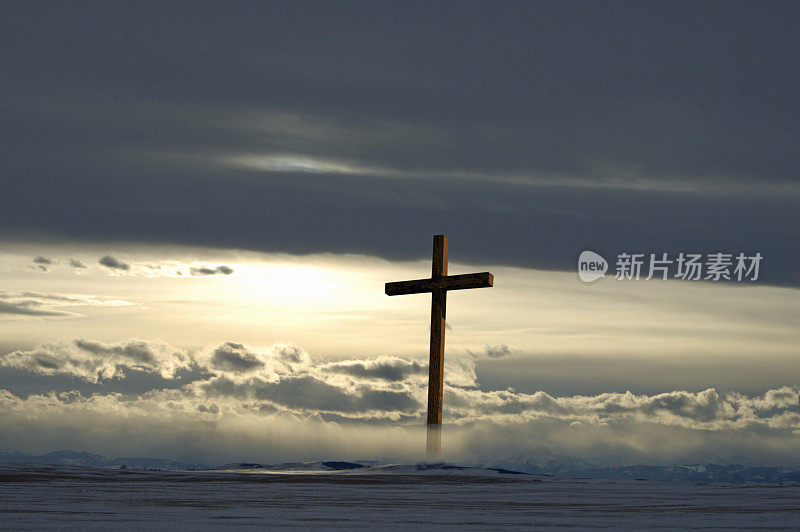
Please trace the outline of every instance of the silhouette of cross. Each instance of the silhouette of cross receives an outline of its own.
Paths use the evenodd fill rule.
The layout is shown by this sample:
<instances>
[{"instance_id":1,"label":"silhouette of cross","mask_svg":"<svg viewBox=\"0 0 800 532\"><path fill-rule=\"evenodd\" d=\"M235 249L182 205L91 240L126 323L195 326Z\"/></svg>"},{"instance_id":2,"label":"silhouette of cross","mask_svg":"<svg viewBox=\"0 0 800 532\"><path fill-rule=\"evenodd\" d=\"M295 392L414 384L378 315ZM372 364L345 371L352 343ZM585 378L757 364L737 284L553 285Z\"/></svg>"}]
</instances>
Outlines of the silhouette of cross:
<instances>
[{"instance_id":1,"label":"silhouette of cross","mask_svg":"<svg viewBox=\"0 0 800 532\"><path fill-rule=\"evenodd\" d=\"M385 293L390 296L432 292L430 338L430 354L427 423L427 456L429 460L441 456L441 434L443 391L443 372L445 336L446 295L448 290L458 290L493 286L493 275L488 272L474 273L448 276L448 241L444 235L434 235L433 243L432 274L431 278L385 283Z\"/></svg>"}]
</instances>

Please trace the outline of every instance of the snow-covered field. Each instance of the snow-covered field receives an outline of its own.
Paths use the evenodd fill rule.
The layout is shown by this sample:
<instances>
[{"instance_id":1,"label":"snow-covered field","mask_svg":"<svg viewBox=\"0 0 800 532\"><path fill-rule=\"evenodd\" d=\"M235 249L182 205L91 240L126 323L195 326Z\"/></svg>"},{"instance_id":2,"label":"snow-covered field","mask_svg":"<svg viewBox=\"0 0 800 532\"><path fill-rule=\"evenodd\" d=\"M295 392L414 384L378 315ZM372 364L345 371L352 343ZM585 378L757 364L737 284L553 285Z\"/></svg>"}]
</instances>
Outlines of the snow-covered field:
<instances>
[{"instance_id":1,"label":"snow-covered field","mask_svg":"<svg viewBox=\"0 0 800 532\"><path fill-rule=\"evenodd\" d=\"M617 480L564 479L469 468L421 468L417 466L384 466L326 471L300 465L280 471L151 471L32 465L0 465L0 530L104 529L194 529L273 526L290 527L363 528L383 527L408 528L454 526L473 528L563 527L660 528L765 528L800 527L800 486L756 484L704 484Z\"/></svg>"}]
</instances>

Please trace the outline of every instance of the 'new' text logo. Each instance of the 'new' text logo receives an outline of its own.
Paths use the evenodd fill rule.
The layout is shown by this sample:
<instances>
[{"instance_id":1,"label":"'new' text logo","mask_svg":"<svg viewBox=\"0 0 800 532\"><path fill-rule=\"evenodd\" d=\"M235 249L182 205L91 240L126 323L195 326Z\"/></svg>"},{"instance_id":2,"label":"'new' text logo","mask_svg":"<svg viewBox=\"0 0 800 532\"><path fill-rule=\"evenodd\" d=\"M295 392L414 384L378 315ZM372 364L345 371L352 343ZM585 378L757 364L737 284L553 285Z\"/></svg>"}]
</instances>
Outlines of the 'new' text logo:
<instances>
[{"instance_id":1,"label":"'new' text logo","mask_svg":"<svg viewBox=\"0 0 800 532\"><path fill-rule=\"evenodd\" d=\"M586 250L580 253L578 261L578 273L581 280L587 283L592 282L603 277L608 269L608 263L603 257L596 253L591 251Z\"/></svg>"}]
</instances>

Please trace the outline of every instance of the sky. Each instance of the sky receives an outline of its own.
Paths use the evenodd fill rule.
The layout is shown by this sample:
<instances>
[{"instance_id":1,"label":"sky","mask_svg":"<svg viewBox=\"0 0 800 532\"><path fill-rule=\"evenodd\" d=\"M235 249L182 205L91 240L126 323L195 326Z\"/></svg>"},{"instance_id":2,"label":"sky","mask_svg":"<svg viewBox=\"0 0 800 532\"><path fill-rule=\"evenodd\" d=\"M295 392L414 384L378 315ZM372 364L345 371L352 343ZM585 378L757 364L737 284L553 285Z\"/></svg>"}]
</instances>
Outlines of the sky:
<instances>
[{"instance_id":1,"label":"sky","mask_svg":"<svg viewBox=\"0 0 800 532\"><path fill-rule=\"evenodd\" d=\"M61 449L211 462L353 458L415 461L423 458L430 295L385 296L383 283L429 276L432 234L450 238L450 274L492 271L495 287L448 294L444 409L446 459L482 463L504 457L577 458L608 464L669 464L701 461L800 465L799 199L800 123L800 9L796 2L572 2L139 2L3 3L0 7L0 156L0 448L38 453ZM606 277L584 283L578 275L579 255L587 249L608 261ZM680 278L680 259L696 253L705 269L698 280ZM625 274L625 255L642 254L641 279ZM719 252L727 256L726 279L708 275ZM666 278L648 269L656 258L669 260ZM739 254L751 268L735 273Z\"/></svg>"}]
</instances>

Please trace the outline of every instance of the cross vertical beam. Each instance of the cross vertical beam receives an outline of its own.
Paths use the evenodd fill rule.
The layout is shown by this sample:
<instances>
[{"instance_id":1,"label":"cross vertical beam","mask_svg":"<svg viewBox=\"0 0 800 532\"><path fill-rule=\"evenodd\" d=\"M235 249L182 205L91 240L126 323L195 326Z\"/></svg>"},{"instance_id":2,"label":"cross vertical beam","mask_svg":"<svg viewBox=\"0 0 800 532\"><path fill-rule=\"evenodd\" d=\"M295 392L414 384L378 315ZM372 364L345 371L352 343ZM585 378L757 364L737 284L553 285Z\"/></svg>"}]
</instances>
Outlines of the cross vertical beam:
<instances>
[{"instance_id":1,"label":"cross vertical beam","mask_svg":"<svg viewBox=\"0 0 800 532\"><path fill-rule=\"evenodd\" d=\"M493 286L493 277L491 273L485 272L448 276L448 241L444 235L434 235L431 278L385 283L385 293L389 296L430 292L432 296L431 307L429 380L427 420L427 457L429 461L439 458L441 449L441 430L443 403L443 381L446 316L446 298L448 290L458 290Z\"/></svg>"},{"instance_id":2,"label":"cross vertical beam","mask_svg":"<svg viewBox=\"0 0 800 532\"><path fill-rule=\"evenodd\" d=\"M443 289L434 289L432 293L430 339L430 352L429 377L427 424L441 424L442 420L444 355L446 320L446 299L447 291ZM435 235L433 243L432 278L436 279L447 276L448 262L448 243L445 235Z\"/></svg>"},{"instance_id":3,"label":"cross vertical beam","mask_svg":"<svg viewBox=\"0 0 800 532\"><path fill-rule=\"evenodd\" d=\"M443 385L444 357L446 322L446 302L447 290L435 288L432 292L431 309L429 376L427 421L426 458L430 461L438 459L441 453L441 430L443 403ZM433 242L432 265L432 279L436 280L448 275L448 241L444 235L435 235Z\"/></svg>"}]
</instances>

